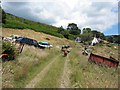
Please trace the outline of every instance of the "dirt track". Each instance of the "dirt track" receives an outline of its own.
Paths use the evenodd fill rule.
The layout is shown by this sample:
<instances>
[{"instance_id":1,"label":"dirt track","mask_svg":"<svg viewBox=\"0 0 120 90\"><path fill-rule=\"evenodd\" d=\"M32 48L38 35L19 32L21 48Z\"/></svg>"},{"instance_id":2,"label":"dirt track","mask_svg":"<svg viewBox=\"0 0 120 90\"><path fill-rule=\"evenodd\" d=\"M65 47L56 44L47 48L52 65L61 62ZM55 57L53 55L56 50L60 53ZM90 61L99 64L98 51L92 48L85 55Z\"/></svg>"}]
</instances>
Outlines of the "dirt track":
<instances>
[{"instance_id":1,"label":"dirt track","mask_svg":"<svg viewBox=\"0 0 120 90\"><path fill-rule=\"evenodd\" d=\"M68 88L69 86L69 78L68 74L69 76L68 72L69 74L68 70L68 66L69 56L68 57L67 55L66 60L64 64L64 67L61 79L60 88Z\"/></svg>"},{"instance_id":2,"label":"dirt track","mask_svg":"<svg viewBox=\"0 0 120 90\"><path fill-rule=\"evenodd\" d=\"M57 59L61 54L57 56L44 68L40 73L38 73L34 79L30 81L31 82L27 84L25 88L34 88L37 83L40 82L40 81L44 76L47 71L48 71L51 66Z\"/></svg>"}]
</instances>

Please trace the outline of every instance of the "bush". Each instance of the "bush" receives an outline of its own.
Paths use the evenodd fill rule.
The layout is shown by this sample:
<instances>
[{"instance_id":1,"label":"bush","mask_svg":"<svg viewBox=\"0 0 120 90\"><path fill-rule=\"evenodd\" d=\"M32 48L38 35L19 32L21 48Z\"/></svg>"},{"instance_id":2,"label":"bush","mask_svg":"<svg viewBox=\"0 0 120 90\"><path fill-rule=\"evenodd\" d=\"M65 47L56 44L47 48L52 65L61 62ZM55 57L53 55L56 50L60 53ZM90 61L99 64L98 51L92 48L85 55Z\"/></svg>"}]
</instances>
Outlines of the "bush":
<instances>
[{"instance_id":1,"label":"bush","mask_svg":"<svg viewBox=\"0 0 120 90\"><path fill-rule=\"evenodd\" d=\"M105 46L112 47L112 45L108 44Z\"/></svg>"},{"instance_id":2,"label":"bush","mask_svg":"<svg viewBox=\"0 0 120 90\"><path fill-rule=\"evenodd\" d=\"M91 41L92 39L92 34L90 33L84 33L86 34L82 34L80 35L81 41L87 42L85 41Z\"/></svg>"},{"instance_id":3,"label":"bush","mask_svg":"<svg viewBox=\"0 0 120 90\"><path fill-rule=\"evenodd\" d=\"M85 41L87 42L84 42L84 45L89 45L89 42Z\"/></svg>"},{"instance_id":4,"label":"bush","mask_svg":"<svg viewBox=\"0 0 120 90\"><path fill-rule=\"evenodd\" d=\"M75 40L77 37L77 35L75 35L69 34L68 39L73 40Z\"/></svg>"},{"instance_id":5,"label":"bush","mask_svg":"<svg viewBox=\"0 0 120 90\"><path fill-rule=\"evenodd\" d=\"M2 23L4 23L5 25L6 21L6 19L5 21L6 17L6 14L4 10L2 8Z\"/></svg>"},{"instance_id":6,"label":"bush","mask_svg":"<svg viewBox=\"0 0 120 90\"><path fill-rule=\"evenodd\" d=\"M15 46L11 45L11 43L9 42L2 42L2 54L8 54L8 58L6 59L10 60L14 60L15 59L17 55L17 50L16 52Z\"/></svg>"},{"instance_id":7,"label":"bush","mask_svg":"<svg viewBox=\"0 0 120 90\"><path fill-rule=\"evenodd\" d=\"M96 44L96 46L103 46L103 44L99 43L101 44Z\"/></svg>"}]
</instances>

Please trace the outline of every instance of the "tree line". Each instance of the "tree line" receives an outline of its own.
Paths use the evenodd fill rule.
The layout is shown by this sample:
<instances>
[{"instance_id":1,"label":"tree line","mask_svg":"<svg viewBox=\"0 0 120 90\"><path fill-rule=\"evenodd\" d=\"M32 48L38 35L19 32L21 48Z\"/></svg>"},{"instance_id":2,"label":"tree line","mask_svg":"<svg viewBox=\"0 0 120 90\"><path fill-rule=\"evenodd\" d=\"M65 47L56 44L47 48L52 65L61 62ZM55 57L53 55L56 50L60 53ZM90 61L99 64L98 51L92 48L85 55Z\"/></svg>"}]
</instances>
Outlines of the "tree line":
<instances>
[{"instance_id":1,"label":"tree line","mask_svg":"<svg viewBox=\"0 0 120 90\"><path fill-rule=\"evenodd\" d=\"M73 23L69 23L67 27L67 29L64 29L62 26L58 28L58 33L61 33L65 38L69 39L69 35L75 35L76 37L80 37L82 41L85 41L83 42L87 41L91 41L96 34L97 39L98 38L102 38L101 39L105 40L105 35L102 33L96 30L91 30L91 28L83 28L82 32L83 31L82 35L81 33L81 29L78 28L77 24Z\"/></svg>"},{"instance_id":2,"label":"tree line","mask_svg":"<svg viewBox=\"0 0 120 90\"><path fill-rule=\"evenodd\" d=\"M120 35L112 35L110 36L106 36L106 40L111 43L113 43L120 44Z\"/></svg>"},{"instance_id":3,"label":"tree line","mask_svg":"<svg viewBox=\"0 0 120 90\"><path fill-rule=\"evenodd\" d=\"M21 21L19 22L13 21L12 17L11 19L6 19L6 14L4 10L2 8L2 20L3 26L8 27L9 25L9 28L18 28L23 29L28 28L33 29L33 30L42 32L53 35L59 37L64 37L68 39L74 40L77 38L75 37L80 37L82 41L87 42L91 41L96 34L96 37L102 39L102 40L106 40L111 43L120 43L120 35L106 36L102 33L96 30L91 30L91 28L83 28L83 30L79 29L77 25L78 24L73 23L69 23L67 27L67 29L64 29L62 26L58 28L53 28L55 27L49 26L47 24L47 26L41 23L28 20L17 17L15 18L19 20L17 21ZM43 27L43 29L40 29L38 28ZM50 30L47 29L48 26ZM34 25L34 27L31 26ZM83 33L80 32L83 31ZM55 31L56 30L58 31Z\"/></svg>"}]
</instances>

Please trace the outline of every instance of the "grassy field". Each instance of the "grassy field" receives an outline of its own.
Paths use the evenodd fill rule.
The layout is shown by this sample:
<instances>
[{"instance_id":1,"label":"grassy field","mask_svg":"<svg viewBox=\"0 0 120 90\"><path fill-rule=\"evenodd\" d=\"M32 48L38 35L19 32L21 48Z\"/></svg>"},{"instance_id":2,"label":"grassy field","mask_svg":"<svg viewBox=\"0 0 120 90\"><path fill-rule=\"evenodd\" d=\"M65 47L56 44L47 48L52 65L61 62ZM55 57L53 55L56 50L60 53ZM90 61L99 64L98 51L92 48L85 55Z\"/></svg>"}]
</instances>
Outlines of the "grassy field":
<instances>
[{"instance_id":1,"label":"grassy field","mask_svg":"<svg viewBox=\"0 0 120 90\"><path fill-rule=\"evenodd\" d=\"M114 68L108 68L99 66L95 64L90 64L88 61L88 57L86 57L80 54L81 53L79 49L74 49L72 56L69 57L70 61L69 61L71 73L70 77L71 83L72 88L76 87L77 88L113 88L111 87L117 88L118 86L118 70L117 70Z\"/></svg>"},{"instance_id":2,"label":"grassy field","mask_svg":"<svg viewBox=\"0 0 120 90\"><path fill-rule=\"evenodd\" d=\"M3 73L4 71L3 78L3 87L9 87L9 84L9 83L6 82L10 82L10 84L13 84L10 87L24 87L31 79L35 77L37 73L38 73L51 61L54 56L55 58L55 54L56 56L58 52L53 49L49 51L47 50L41 50L33 47L32 49L30 46L25 46L23 51L22 53L15 61L5 62L1 65L3 65ZM6 78L10 78L8 79L6 81ZM11 83L12 82L14 83Z\"/></svg>"},{"instance_id":3,"label":"grassy field","mask_svg":"<svg viewBox=\"0 0 120 90\"><path fill-rule=\"evenodd\" d=\"M20 35L26 37L37 40L38 42L41 41L49 42L51 44L56 46L57 45L69 44L69 45L74 46L77 45L75 46L79 46L74 43L73 42L73 41L63 38L59 38L54 36L48 35L50 34L45 34L40 32L36 32L32 30L28 29L14 29L2 28L2 36L6 37L10 37L12 34L16 35ZM46 38L50 38L50 40L46 40Z\"/></svg>"},{"instance_id":4,"label":"grassy field","mask_svg":"<svg viewBox=\"0 0 120 90\"><path fill-rule=\"evenodd\" d=\"M42 50L41 49L26 45L25 46L22 53L18 56L16 60L3 62L2 65L3 69L2 70L3 80L2 82L3 88L25 88L28 84L28 86L32 84L32 80L34 82L33 84L35 88L59 88L61 84L62 76L63 76L63 72L66 67L66 75L70 79L66 79L66 80L65 84L69 85L66 87L75 88L117 88L118 86L118 70L114 68L102 67L95 64L90 64L88 61L89 56L84 56L80 53L84 50L84 45L75 42L64 38L60 38L42 33L27 29L19 30L13 29L3 28L2 32L2 36L3 36L7 37L12 35L11 34L19 35L27 37L34 39L38 41L46 41L53 45L54 46L52 49L48 49ZM114 47L100 46L96 46L92 47L88 47L92 49L93 53L99 55L107 57L111 56L117 59L118 59L118 47L116 50ZM71 51L68 55L67 57L63 57L63 53L60 51L61 47L62 44L66 44L71 46ZM49 41L44 38L50 38L50 40ZM35 81L33 80L37 80L38 81ZM67 65L64 64L67 63ZM66 78L66 77L62 77L64 78Z\"/></svg>"}]
</instances>

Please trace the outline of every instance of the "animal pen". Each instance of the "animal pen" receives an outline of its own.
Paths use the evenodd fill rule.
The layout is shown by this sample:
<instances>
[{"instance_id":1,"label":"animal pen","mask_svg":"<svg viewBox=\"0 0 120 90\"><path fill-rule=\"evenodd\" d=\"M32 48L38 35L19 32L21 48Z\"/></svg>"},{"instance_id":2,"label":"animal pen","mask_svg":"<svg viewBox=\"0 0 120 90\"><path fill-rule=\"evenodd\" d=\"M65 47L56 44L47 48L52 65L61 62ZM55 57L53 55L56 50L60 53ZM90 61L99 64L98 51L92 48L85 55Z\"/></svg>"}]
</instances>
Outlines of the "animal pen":
<instances>
[{"instance_id":1,"label":"animal pen","mask_svg":"<svg viewBox=\"0 0 120 90\"><path fill-rule=\"evenodd\" d=\"M113 58L112 57L108 58L102 56L96 55L92 53L91 53L89 58L88 61L96 63L103 65L107 66L105 65L115 67L117 68L119 64L119 61Z\"/></svg>"}]
</instances>

